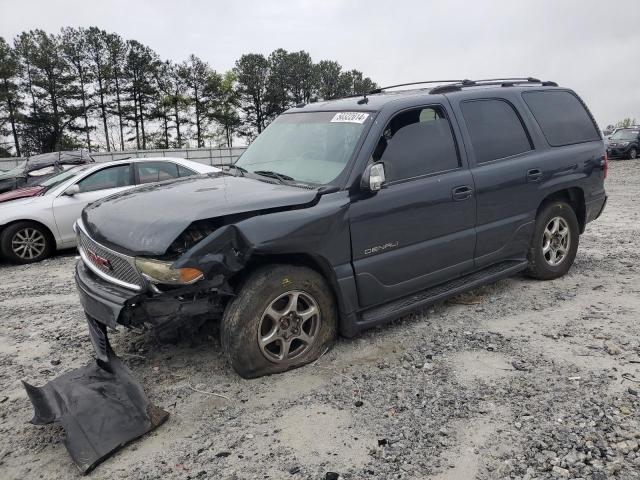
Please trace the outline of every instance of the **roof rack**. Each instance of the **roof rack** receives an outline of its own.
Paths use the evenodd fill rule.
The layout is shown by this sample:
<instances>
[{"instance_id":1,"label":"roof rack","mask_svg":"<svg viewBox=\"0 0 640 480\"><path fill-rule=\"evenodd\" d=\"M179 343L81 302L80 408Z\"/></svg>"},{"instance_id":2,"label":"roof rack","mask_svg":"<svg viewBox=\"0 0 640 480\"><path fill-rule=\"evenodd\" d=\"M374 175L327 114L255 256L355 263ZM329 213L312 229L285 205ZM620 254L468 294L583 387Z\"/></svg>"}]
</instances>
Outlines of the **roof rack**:
<instances>
[{"instance_id":1,"label":"roof rack","mask_svg":"<svg viewBox=\"0 0 640 480\"><path fill-rule=\"evenodd\" d=\"M499 85L503 87L509 87L517 85L531 84L532 83L539 84L543 86L550 86L557 87L558 83L551 81L542 81L533 77L520 78L516 77L514 78L501 78L477 80L464 80L460 82L453 83L437 86L430 90L430 94L444 93L461 90L463 88L477 86L494 86Z\"/></svg>"},{"instance_id":2,"label":"roof rack","mask_svg":"<svg viewBox=\"0 0 640 480\"><path fill-rule=\"evenodd\" d=\"M368 92L368 94L376 94L380 93L385 90L399 87L416 85L432 83L442 83L463 82L466 80L430 80L428 81L423 81L406 83L393 85L382 87L377 88Z\"/></svg>"},{"instance_id":3,"label":"roof rack","mask_svg":"<svg viewBox=\"0 0 640 480\"><path fill-rule=\"evenodd\" d=\"M558 86L556 82L542 81L533 77L510 77L506 78L499 78L476 80L465 79L451 80L432 80L406 83L393 85L377 88L368 92L363 95L372 94L379 94L386 90L394 88L417 85L437 83L442 84L431 89L429 93L444 93L453 91L457 91L465 87L496 85L501 85L505 87L521 84L537 83L546 86ZM363 96L361 94L353 96Z\"/></svg>"}]
</instances>

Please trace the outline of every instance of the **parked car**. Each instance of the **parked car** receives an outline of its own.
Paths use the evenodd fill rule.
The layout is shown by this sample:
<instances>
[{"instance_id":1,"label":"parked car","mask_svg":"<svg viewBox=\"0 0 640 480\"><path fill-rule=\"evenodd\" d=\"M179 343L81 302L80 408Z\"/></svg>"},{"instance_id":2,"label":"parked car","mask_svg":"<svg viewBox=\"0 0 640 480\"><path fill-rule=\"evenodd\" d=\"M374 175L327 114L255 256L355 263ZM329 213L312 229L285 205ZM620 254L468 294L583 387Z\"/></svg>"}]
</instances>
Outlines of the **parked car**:
<instances>
[{"instance_id":1,"label":"parked car","mask_svg":"<svg viewBox=\"0 0 640 480\"><path fill-rule=\"evenodd\" d=\"M73 225L84 207L90 203L115 193L130 189L136 186L173 178L179 178L219 171L216 168L180 158L159 157L130 159L112 162L77 165L46 179L35 185L0 194L0 250L4 257L15 263L30 263L42 260L55 250L73 247L76 243ZM126 218L127 210L120 210L120 215Z\"/></svg>"},{"instance_id":2,"label":"parked car","mask_svg":"<svg viewBox=\"0 0 640 480\"><path fill-rule=\"evenodd\" d=\"M632 159L636 159L640 150L640 127L631 127L618 129L613 133L607 145L607 150L609 157L618 157Z\"/></svg>"},{"instance_id":3,"label":"parked car","mask_svg":"<svg viewBox=\"0 0 640 480\"><path fill-rule=\"evenodd\" d=\"M43 181L50 177L70 168L75 165L85 164L94 162L91 156L84 150L78 151L52 152L29 157L15 167L5 172L0 172L0 193L2 193L27 186L34 185Z\"/></svg>"},{"instance_id":4,"label":"parked car","mask_svg":"<svg viewBox=\"0 0 640 480\"><path fill-rule=\"evenodd\" d=\"M236 372L247 378L279 372L311 362L328 349L338 331L347 337L467 290L525 271L534 278L545 280L562 277L574 263L580 234L604 210L607 161L603 140L589 111L574 91L531 79L496 81L461 81L432 88L388 93L383 88L369 95L310 104L290 109L267 127L228 171L187 181L177 181L126 193L87 206L77 224L81 258L76 267L76 281L99 362L110 362L106 327L179 324L221 313L221 344Z\"/></svg>"}]
</instances>

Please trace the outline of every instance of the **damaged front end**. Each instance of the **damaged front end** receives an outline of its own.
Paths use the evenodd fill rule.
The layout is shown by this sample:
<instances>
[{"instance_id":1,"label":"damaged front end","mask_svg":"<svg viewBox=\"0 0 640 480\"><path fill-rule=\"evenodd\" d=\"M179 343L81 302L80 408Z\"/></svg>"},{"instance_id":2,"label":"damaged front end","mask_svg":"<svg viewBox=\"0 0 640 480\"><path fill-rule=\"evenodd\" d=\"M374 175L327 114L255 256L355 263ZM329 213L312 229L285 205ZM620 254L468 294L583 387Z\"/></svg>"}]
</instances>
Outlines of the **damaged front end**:
<instances>
[{"instance_id":1,"label":"damaged front end","mask_svg":"<svg viewBox=\"0 0 640 480\"><path fill-rule=\"evenodd\" d=\"M85 313L96 360L85 367L66 373L40 388L24 383L35 409L34 424L60 422L67 433L66 445L72 457L82 471L87 472L117 449L154 428L165 420L168 414L149 403L141 386L111 349L108 333L119 325L128 328L150 326L157 335L172 330L195 330L208 320L220 317L239 280L237 275L252 262L260 262L264 258L304 251L337 264L349 264L349 254L341 246L350 243L346 214L348 194L327 199L320 192L240 178L212 176L204 178L189 178L96 202L85 209L76 229L81 259L77 262L75 276L80 301ZM166 201L168 193L177 197L175 201ZM328 238L318 232L331 232ZM216 216L210 215L214 204Z\"/></svg>"},{"instance_id":2,"label":"damaged front end","mask_svg":"<svg viewBox=\"0 0 640 480\"><path fill-rule=\"evenodd\" d=\"M149 402L141 385L112 349L108 337L108 329L116 329L118 324L125 327L151 326L158 336L198 329L206 319L221 315L223 298L232 293L222 274L200 279L190 284L157 284L152 282L152 278L127 276L126 259L125 255L117 256L98 244L93 245L81 225L79 229L81 259L76 264L76 280L80 301L85 312L90 337L96 358L84 367L70 371L39 387L22 382L35 411L31 424L40 425L57 422L64 428L66 435L64 443L72 459L83 474L90 471L117 450L161 425L169 417L167 412Z\"/></svg>"}]
</instances>

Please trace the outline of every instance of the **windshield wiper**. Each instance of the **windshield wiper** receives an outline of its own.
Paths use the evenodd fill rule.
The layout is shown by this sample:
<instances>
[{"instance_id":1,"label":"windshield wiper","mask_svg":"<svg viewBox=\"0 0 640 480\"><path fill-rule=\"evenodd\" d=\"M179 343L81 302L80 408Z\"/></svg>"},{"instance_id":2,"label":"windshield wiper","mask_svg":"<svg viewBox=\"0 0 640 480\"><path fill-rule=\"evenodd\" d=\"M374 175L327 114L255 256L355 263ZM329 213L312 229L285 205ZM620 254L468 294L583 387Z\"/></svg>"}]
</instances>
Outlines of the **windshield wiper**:
<instances>
[{"instance_id":1,"label":"windshield wiper","mask_svg":"<svg viewBox=\"0 0 640 480\"><path fill-rule=\"evenodd\" d=\"M222 164L214 165L212 166L219 167L227 167L232 168L241 173L242 177L243 176L249 172L246 169L235 164L231 163L226 163L228 164Z\"/></svg>"},{"instance_id":2,"label":"windshield wiper","mask_svg":"<svg viewBox=\"0 0 640 480\"><path fill-rule=\"evenodd\" d=\"M276 172L268 170L259 170L252 172L258 175L271 178L275 178L285 185L289 181L296 181L293 177Z\"/></svg>"}]
</instances>

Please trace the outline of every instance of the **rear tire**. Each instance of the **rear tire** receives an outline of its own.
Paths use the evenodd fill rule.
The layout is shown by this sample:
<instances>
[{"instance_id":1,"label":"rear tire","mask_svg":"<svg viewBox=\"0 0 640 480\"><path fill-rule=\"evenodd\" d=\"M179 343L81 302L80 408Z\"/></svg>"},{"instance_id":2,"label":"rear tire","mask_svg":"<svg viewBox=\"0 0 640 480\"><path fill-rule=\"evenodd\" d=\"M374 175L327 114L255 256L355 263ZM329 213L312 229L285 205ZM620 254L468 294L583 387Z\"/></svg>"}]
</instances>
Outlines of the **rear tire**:
<instances>
[{"instance_id":1,"label":"rear tire","mask_svg":"<svg viewBox=\"0 0 640 480\"><path fill-rule=\"evenodd\" d=\"M13 263L20 264L27 264L40 261L48 257L54 249L54 241L47 229L37 223L26 221L22 221L13 224L4 229L0 237L0 249L4 257Z\"/></svg>"},{"instance_id":2,"label":"rear tire","mask_svg":"<svg viewBox=\"0 0 640 480\"><path fill-rule=\"evenodd\" d=\"M237 296L227 305L221 323L221 345L235 371L244 378L253 378L281 372L302 366L318 358L334 341L337 329L337 312L331 290L322 276L310 268L288 265L270 265L257 270L248 277Z\"/></svg>"},{"instance_id":3,"label":"rear tire","mask_svg":"<svg viewBox=\"0 0 640 480\"><path fill-rule=\"evenodd\" d=\"M628 158L631 160L633 160L637 158L637 149L635 148L631 148L628 153Z\"/></svg>"},{"instance_id":4,"label":"rear tire","mask_svg":"<svg viewBox=\"0 0 640 480\"><path fill-rule=\"evenodd\" d=\"M527 269L527 274L535 279L548 280L558 278L566 274L574 262L579 242L579 225L573 208L565 202L555 201L545 205L537 215L535 228L528 254L529 265Z\"/></svg>"}]
</instances>

